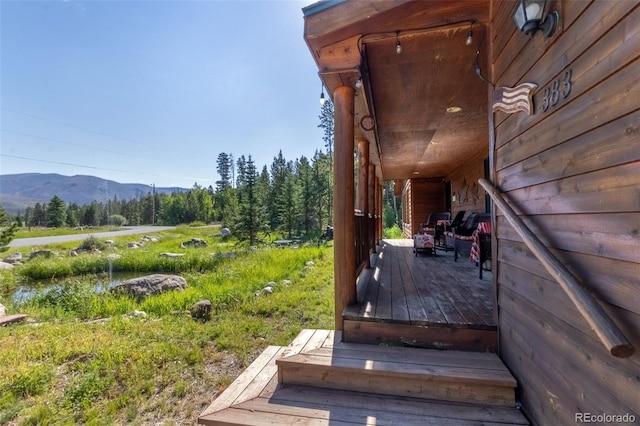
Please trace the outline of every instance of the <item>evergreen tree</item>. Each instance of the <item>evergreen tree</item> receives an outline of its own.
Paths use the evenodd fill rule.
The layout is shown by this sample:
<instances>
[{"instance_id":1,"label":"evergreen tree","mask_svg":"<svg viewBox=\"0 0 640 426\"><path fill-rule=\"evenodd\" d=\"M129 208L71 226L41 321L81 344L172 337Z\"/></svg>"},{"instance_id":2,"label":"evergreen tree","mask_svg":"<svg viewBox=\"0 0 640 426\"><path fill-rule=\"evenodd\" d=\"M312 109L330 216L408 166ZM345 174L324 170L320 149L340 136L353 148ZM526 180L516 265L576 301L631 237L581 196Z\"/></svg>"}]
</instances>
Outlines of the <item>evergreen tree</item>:
<instances>
[{"instance_id":1,"label":"evergreen tree","mask_svg":"<svg viewBox=\"0 0 640 426\"><path fill-rule=\"evenodd\" d=\"M18 222L12 222L10 217L0 205L0 252L3 252L9 250L8 244L10 243L18 229Z\"/></svg>"},{"instance_id":2,"label":"evergreen tree","mask_svg":"<svg viewBox=\"0 0 640 426\"><path fill-rule=\"evenodd\" d=\"M222 192L226 189L232 187L233 179L233 159L232 155L227 153L222 152L218 155L217 162L217 171L220 177L220 180L216 181L216 192Z\"/></svg>"},{"instance_id":3,"label":"evergreen tree","mask_svg":"<svg viewBox=\"0 0 640 426\"><path fill-rule=\"evenodd\" d=\"M321 123L317 126L323 129L323 139L330 162L330 170L332 171L333 154L334 136L334 106L331 99L327 99L321 107L321 112L319 118Z\"/></svg>"},{"instance_id":4,"label":"evergreen tree","mask_svg":"<svg viewBox=\"0 0 640 426\"><path fill-rule=\"evenodd\" d=\"M29 225L38 227L45 226L47 222L46 204L36 203L33 210L33 214L30 221Z\"/></svg>"},{"instance_id":5,"label":"evergreen tree","mask_svg":"<svg viewBox=\"0 0 640 426\"><path fill-rule=\"evenodd\" d=\"M267 207L269 215L271 229L275 230L280 229L280 225L282 224L282 216L285 209L284 203L286 203L284 191L284 186L287 174L291 172L288 169L288 164L280 149L278 156L273 158L274 160L271 166L271 187L270 196L267 202Z\"/></svg>"},{"instance_id":6,"label":"evergreen tree","mask_svg":"<svg viewBox=\"0 0 640 426\"><path fill-rule=\"evenodd\" d=\"M249 240L249 245L256 245L258 233L264 225L262 200L259 199L257 184L258 176L256 168L250 154L245 162L243 155L238 161L238 175L239 213L236 230L239 235Z\"/></svg>"},{"instance_id":7,"label":"evergreen tree","mask_svg":"<svg viewBox=\"0 0 640 426\"><path fill-rule=\"evenodd\" d=\"M304 155L296 162L296 173L300 191L300 199L301 229L305 234L309 234L314 227L313 212L313 200L314 196L313 191L313 171L308 159ZM320 229L320 225L318 224L316 229Z\"/></svg>"},{"instance_id":8,"label":"evergreen tree","mask_svg":"<svg viewBox=\"0 0 640 426\"><path fill-rule=\"evenodd\" d=\"M47 227L63 227L66 223L66 206L63 200L56 195L50 200L48 205L47 212Z\"/></svg>"}]
</instances>

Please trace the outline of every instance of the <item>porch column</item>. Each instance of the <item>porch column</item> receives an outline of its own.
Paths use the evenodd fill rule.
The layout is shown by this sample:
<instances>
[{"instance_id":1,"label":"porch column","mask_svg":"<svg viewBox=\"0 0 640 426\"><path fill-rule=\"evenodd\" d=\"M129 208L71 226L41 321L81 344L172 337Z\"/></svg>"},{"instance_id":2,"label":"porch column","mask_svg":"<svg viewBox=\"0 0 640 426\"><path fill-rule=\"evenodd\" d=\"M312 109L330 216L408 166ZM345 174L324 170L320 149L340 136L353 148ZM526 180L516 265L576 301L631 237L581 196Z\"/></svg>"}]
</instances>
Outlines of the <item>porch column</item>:
<instances>
[{"instance_id":1,"label":"porch column","mask_svg":"<svg viewBox=\"0 0 640 426\"><path fill-rule=\"evenodd\" d=\"M383 183L380 178L376 178L376 192L377 218L378 241L381 241L383 237L383 202L384 200L382 191L384 187Z\"/></svg>"},{"instance_id":2,"label":"porch column","mask_svg":"<svg viewBox=\"0 0 640 426\"><path fill-rule=\"evenodd\" d=\"M356 285L354 210L354 161L353 157L354 145L354 88L346 86L340 86L334 92L334 204L333 208L334 218L334 271L335 293L335 330L343 330L342 313L347 306L357 302Z\"/></svg>"},{"instance_id":3,"label":"porch column","mask_svg":"<svg viewBox=\"0 0 640 426\"><path fill-rule=\"evenodd\" d=\"M376 174L376 166L373 164L369 164L368 177L368 208L367 210L372 219L373 223L372 232L374 233L371 237L373 247L371 248L375 254L376 249L376 245L378 241L377 209L376 200L376 183L377 179Z\"/></svg>"},{"instance_id":4,"label":"porch column","mask_svg":"<svg viewBox=\"0 0 640 426\"><path fill-rule=\"evenodd\" d=\"M368 177L369 167L369 142L365 139L359 139L357 144L358 150L359 169L358 190L358 203L357 207L365 216L373 211L369 209L368 199L369 195Z\"/></svg>"}]
</instances>

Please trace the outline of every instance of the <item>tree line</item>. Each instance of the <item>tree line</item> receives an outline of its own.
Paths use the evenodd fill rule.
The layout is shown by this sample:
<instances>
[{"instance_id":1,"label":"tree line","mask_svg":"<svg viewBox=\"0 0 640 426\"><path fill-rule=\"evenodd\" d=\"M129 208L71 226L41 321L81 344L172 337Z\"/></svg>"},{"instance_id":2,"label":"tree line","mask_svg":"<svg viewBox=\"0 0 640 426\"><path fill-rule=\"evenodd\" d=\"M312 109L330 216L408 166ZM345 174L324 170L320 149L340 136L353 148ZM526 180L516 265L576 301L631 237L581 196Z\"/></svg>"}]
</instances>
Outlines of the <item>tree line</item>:
<instances>
[{"instance_id":1,"label":"tree line","mask_svg":"<svg viewBox=\"0 0 640 426\"><path fill-rule=\"evenodd\" d=\"M259 172L251 155L242 155L234 160L232 153L220 152L216 162L219 179L214 186L204 187L197 184L187 191L178 191L168 194L151 192L135 199L119 200L115 197L105 202L95 201L88 205L67 204L56 195L47 203L37 203L16 218L20 226L70 227L116 225L141 225L150 224L173 225L200 222L204 223L219 222L237 235L253 244L257 242L259 233L266 235L280 235L290 238L302 235L313 237L318 236L332 221L333 203L332 199L333 183L332 167L333 155L333 104L328 100L322 107L319 127L323 129L323 140L326 151L317 150L311 160L303 156L293 161L285 159L281 150L268 168L265 164Z\"/></svg>"}]
</instances>

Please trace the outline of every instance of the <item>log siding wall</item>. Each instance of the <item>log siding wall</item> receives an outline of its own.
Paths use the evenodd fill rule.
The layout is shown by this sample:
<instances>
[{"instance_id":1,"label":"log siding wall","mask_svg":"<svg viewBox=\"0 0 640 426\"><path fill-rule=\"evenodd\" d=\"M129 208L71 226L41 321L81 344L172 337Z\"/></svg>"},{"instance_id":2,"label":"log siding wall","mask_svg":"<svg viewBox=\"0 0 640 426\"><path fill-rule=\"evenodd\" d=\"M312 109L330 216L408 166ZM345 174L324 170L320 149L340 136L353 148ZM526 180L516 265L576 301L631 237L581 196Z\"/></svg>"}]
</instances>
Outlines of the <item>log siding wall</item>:
<instances>
[{"instance_id":1,"label":"log siding wall","mask_svg":"<svg viewBox=\"0 0 640 426\"><path fill-rule=\"evenodd\" d=\"M636 347L637 353L631 358L617 359L608 354L557 284L552 279L506 221L501 211L496 210L497 245L497 270L495 274L498 295L501 356L519 381L519 396L525 413L535 425L576 424L576 413L611 414L632 414L640 422L640 233L640 69L640 8L638 2L591 1L552 1L550 6L561 13L560 27L552 38L544 40L539 33L532 40L516 30L511 18L516 2L492 1L490 45L491 79L497 87L512 87L525 81L539 85L534 95L535 113L495 114L494 183L505 195L522 218L552 251L593 293ZM571 93L546 111L542 111L544 89L571 69Z\"/></svg>"},{"instance_id":2,"label":"log siding wall","mask_svg":"<svg viewBox=\"0 0 640 426\"><path fill-rule=\"evenodd\" d=\"M466 211L465 217L471 212L485 212L485 192L478 183L479 179L484 177L484 160L488 155L488 142L486 145L487 149L473 156L462 166L446 177L446 181L451 181L452 194L456 194L456 201L452 201L451 206L452 219L458 211L462 210Z\"/></svg>"}]
</instances>

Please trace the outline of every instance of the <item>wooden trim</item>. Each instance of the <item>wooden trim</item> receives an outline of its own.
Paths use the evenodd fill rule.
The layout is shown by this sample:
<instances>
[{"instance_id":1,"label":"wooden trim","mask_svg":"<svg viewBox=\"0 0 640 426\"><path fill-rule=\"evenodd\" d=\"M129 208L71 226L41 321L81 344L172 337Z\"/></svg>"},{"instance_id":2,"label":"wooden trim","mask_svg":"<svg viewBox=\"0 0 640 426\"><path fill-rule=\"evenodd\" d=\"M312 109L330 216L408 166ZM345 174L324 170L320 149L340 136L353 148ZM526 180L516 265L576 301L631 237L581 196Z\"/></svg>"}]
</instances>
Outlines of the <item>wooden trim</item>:
<instances>
[{"instance_id":1,"label":"wooden trim","mask_svg":"<svg viewBox=\"0 0 640 426\"><path fill-rule=\"evenodd\" d=\"M358 155L358 170L359 174L357 192L357 207L364 215L370 213L368 206L369 178L368 179L369 165L369 142L365 139L359 139L357 143Z\"/></svg>"},{"instance_id":2,"label":"wooden trim","mask_svg":"<svg viewBox=\"0 0 640 426\"><path fill-rule=\"evenodd\" d=\"M632 356L636 350L622 332L604 310L570 272L549 250L525 224L505 200L495 187L485 179L479 179L479 183L490 195L494 203L502 210L510 224L514 227L527 246L550 274L560 285L575 305L577 309L612 355L621 358L626 358Z\"/></svg>"},{"instance_id":3,"label":"wooden trim","mask_svg":"<svg viewBox=\"0 0 640 426\"><path fill-rule=\"evenodd\" d=\"M334 181L334 240L334 272L335 294L335 330L342 330L342 313L347 305L356 303L357 299L355 282L356 274L354 242L355 238L354 197L354 100L355 92L353 88L348 86L340 86L334 92Z\"/></svg>"}]
</instances>

